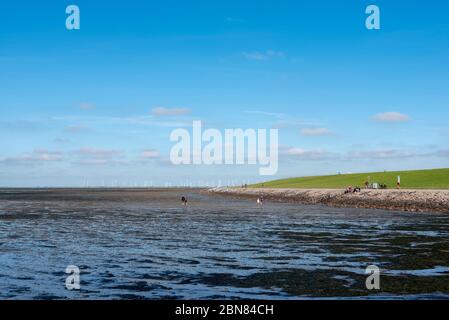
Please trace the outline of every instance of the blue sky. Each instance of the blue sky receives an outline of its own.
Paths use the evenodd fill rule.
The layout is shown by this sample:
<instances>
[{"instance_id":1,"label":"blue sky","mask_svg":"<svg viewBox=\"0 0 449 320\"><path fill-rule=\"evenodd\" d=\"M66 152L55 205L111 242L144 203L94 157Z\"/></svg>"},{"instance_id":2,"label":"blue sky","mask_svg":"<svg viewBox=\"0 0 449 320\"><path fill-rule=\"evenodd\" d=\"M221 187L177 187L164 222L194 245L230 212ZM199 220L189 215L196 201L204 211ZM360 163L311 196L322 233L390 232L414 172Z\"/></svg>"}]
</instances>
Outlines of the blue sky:
<instances>
[{"instance_id":1,"label":"blue sky","mask_svg":"<svg viewBox=\"0 0 449 320\"><path fill-rule=\"evenodd\" d=\"M25 1L1 4L0 19L0 186L36 186L139 185L243 183L264 180L258 174L258 166L172 166L168 160L170 148L169 133L176 128L191 125L192 120L201 120L207 128L278 128L280 139L279 177L368 171L449 167L449 108L449 4L445 1L202 1L80 1ZM70 4L78 5L81 12L81 29L69 31L65 27L65 7ZM368 4L379 5L381 12L381 30L367 30L365 9Z\"/></svg>"}]
</instances>

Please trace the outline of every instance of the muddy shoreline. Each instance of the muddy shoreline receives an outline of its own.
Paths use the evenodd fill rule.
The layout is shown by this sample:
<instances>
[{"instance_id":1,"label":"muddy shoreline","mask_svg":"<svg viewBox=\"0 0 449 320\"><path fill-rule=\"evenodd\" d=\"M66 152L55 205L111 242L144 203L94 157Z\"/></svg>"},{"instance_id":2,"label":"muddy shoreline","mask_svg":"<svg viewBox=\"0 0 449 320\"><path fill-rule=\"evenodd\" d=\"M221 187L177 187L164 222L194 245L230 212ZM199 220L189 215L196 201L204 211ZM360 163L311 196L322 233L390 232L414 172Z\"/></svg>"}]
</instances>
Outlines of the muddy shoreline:
<instances>
[{"instance_id":1,"label":"muddy shoreline","mask_svg":"<svg viewBox=\"0 0 449 320\"><path fill-rule=\"evenodd\" d=\"M319 205L324 205L336 207L367 208L380 209L396 211L423 212L440 212L449 213L449 190L380 190L362 189L360 193L344 194L344 190L338 189L282 189L260 188L231 188L223 187L219 188L208 189L208 193L222 195L251 198L255 199L260 196L264 197L266 200L278 202L296 202L304 204Z\"/></svg>"}]
</instances>

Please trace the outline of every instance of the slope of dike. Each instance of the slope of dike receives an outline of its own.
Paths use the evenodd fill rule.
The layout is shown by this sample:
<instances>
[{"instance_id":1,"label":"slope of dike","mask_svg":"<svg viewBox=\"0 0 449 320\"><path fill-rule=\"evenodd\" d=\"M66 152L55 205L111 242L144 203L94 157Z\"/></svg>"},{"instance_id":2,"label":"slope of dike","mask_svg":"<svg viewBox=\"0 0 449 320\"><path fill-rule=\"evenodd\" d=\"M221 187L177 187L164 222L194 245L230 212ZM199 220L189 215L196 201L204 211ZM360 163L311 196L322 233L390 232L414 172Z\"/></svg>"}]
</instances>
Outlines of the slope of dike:
<instances>
[{"instance_id":1,"label":"slope of dike","mask_svg":"<svg viewBox=\"0 0 449 320\"><path fill-rule=\"evenodd\" d=\"M209 189L208 192L212 194L225 195L239 197L244 197L254 199L261 196L266 200L274 202L296 202L304 204L325 205L339 207L372 208L390 210L418 212L442 212L449 213L449 190L380 190L362 189L360 193L344 194L344 191L340 189L298 189L244 188L229 188L224 187Z\"/></svg>"}]
</instances>

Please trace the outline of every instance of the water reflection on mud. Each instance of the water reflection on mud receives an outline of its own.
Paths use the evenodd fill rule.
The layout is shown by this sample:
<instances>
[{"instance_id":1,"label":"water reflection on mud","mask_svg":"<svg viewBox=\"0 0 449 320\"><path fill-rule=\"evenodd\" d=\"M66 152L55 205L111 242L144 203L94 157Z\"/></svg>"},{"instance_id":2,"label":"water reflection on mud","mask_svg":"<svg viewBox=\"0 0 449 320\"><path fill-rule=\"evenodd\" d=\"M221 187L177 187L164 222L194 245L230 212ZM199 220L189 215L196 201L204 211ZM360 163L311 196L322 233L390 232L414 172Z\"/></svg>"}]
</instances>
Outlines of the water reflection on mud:
<instances>
[{"instance_id":1,"label":"water reflection on mud","mask_svg":"<svg viewBox=\"0 0 449 320\"><path fill-rule=\"evenodd\" d=\"M268 203L261 209L253 201L206 195L197 190L0 190L0 299L54 299L74 298L78 299L205 298L254 298L289 299L318 297L379 298L449 298L449 214L391 212L363 209L345 209L293 204ZM381 268L381 291L368 291L365 286L365 267L374 264ZM69 291L65 289L65 267L76 264L81 270L81 291ZM184 208L179 200L183 194L189 198L189 206Z\"/></svg>"}]
</instances>

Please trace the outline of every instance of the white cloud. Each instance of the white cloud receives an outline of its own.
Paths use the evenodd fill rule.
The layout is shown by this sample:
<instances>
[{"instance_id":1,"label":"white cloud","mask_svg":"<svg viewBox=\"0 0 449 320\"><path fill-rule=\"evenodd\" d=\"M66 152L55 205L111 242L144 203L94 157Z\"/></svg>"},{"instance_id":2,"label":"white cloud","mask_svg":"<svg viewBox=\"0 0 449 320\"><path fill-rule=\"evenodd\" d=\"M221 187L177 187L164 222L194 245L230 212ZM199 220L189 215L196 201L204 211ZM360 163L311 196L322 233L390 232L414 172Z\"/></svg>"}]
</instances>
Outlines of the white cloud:
<instances>
[{"instance_id":1,"label":"white cloud","mask_svg":"<svg viewBox=\"0 0 449 320\"><path fill-rule=\"evenodd\" d=\"M285 150L285 154L290 155L304 155L306 152L306 150L301 148L296 147L292 147Z\"/></svg>"},{"instance_id":2,"label":"white cloud","mask_svg":"<svg viewBox=\"0 0 449 320\"><path fill-rule=\"evenodd\" d=\"M141 159L150 159L159 158L160 154L157 150L151 149L147 149L142 152L140 156Z\"/></svg>"},{"instance_id":3,"label":"white cloud","mask_svg":"<svg viewBox=\"0 0 449 320\"><path fill-rule=\"evenodd\" d=\"M242 56L249 60L253 60L260 61L268 60L274 58L281 58L285 56L285 54L281 51L268 50L265 52L243 52Z\"/></svg>"},{"instance_id":4,"label":"white cloud","mask_svg":"<svg viewBox=\"0 0 449 320\"><path fill-rule=\"evenodd\" d=\"M40 161L58 161L62 160L62 153L59 151L51 151L44 149L36 149L34 152L33 160Z\"/></svg>"},{"instance_id":5,"label":"white cloud","mask_svg":"<svg viewBox=\"0 0 449 320\"><path fill-rule=\"evenodd\" d=\"M300 131L301 134L305 136L319 136L330 135L331 133L331 131L330 130L326 128L321 128L318 127L314 128L302 128Z\"/></svg>"},{"instance_id":6,"label":"white cloud","mask_svg":"<svg viewBox=\"0 0 449 320\"><path fill-rule=\"evenodd\" d=\"M44 149L37 149L30 153L24 153L18 156L12 157L8 157L1 160L1 162L9 164L18 164L37 163L54 162L63 160L62 152L58 151L51 151Z\"/></svg>"},{"instance_id":7,"label":"white cloud","mask_svg":"<svg viewBox=\"0 0 449 320\"><path fill-rule=\"evenodd\" d=\"M411 118L407 115L403 114L399 112L383 112L385 113L380 113L376 114L373 118L373 120L380 122L403 122L411 120L409 119Z\"/></svg>"},{"instance_id":8,"label":"white cloud","mask_svg":"<svg viewBox=\"0 0 449 320\"><path fill-rule=\"evenodd\" d=\"M186 115L191 113L191 110L186 108L171 108L157 107L152 109L152 114L156 116L179 116Z\"/></svg>"}]
</instances>

